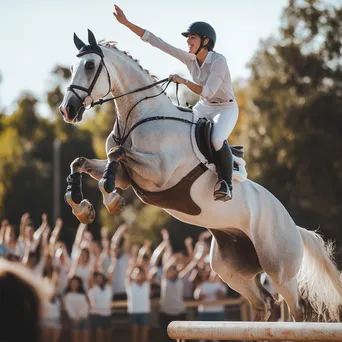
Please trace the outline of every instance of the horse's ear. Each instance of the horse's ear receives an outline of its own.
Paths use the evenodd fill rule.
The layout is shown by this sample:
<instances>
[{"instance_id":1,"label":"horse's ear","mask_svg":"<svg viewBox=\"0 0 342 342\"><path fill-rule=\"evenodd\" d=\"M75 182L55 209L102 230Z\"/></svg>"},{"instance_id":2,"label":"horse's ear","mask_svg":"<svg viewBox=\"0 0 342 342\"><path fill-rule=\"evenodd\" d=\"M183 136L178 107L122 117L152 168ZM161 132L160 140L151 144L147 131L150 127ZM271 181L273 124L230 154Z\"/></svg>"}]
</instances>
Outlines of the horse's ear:
<instances>
[{"instance_id":1,"label":"horse's ear","mask_svg":"<svg viewBox=\"0 0 342 342\"><path fill-rule=\"evenodd\" d=\"M79 51L83 46L84 48L85 44L82 40L80 40L76 34L75 32L73 37L75 45Z\"/></svg>"},{"instance_id":2,"label":"horse's ear","mask_svg":"<svg viewBox=\"0 0 342 342\"><path fill-rule=\"evenodd\" d=\"M92 31L88 29L88 41L90 46L94 46L94 47L98 45L94 35Z\"/></svg>"}]
</instances>

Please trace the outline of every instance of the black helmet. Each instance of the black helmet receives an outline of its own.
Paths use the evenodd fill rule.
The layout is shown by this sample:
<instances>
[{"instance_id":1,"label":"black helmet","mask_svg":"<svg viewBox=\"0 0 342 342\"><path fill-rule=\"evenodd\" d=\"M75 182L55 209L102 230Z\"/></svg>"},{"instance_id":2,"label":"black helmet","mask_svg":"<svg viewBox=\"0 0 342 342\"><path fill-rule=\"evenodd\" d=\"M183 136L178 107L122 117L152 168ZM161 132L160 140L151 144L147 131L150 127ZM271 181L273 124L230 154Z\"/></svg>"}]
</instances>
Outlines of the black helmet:
<instances>
[{"instance_id":1,"label":"black helmet","mask_svg":"<svg viewBox=\"0 0 342 342\"><path fill-rule=\"evenodd\" d=\"M186 32L182 32L182 35L186 37L190 34L197 34L203 37L206 37L211 39L214 45L215 45L216 41L216 33L213 27L209 24L205 22L199 22L201 21L197 22L191 23Z\"/></svg>"}]
</instances>

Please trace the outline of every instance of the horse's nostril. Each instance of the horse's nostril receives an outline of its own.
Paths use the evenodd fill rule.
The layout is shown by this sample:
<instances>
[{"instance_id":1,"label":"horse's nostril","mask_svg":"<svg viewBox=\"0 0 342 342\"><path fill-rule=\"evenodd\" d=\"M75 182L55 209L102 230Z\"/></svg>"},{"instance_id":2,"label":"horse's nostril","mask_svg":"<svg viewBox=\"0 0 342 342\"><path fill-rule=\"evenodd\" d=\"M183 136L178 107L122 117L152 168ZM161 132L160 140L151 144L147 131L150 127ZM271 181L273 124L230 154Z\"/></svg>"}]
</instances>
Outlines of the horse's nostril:
<instances>
[{"instance_id":1,"label":"horse's nostril","mask_svg":"<svg viewBox=\"0 0 342 342\"><path fill-rule=\"evenodd\" d=\"M71 104L69 104L66 109L68 117L68 118L72 120L73 119L74 119L77 113L76 114L76 110L75 106L74 106Z\"/></svg>"},{"instance_id":2,"label":"horse's nostril","mask_svg":"<svg viewBox=\"0 0 342 342\"><path fill-rule=\"evenodd\" d=\"M63 117L67 114L62 106L59 106L59 111L60 113Z\"/></svg>"}]
</instances>

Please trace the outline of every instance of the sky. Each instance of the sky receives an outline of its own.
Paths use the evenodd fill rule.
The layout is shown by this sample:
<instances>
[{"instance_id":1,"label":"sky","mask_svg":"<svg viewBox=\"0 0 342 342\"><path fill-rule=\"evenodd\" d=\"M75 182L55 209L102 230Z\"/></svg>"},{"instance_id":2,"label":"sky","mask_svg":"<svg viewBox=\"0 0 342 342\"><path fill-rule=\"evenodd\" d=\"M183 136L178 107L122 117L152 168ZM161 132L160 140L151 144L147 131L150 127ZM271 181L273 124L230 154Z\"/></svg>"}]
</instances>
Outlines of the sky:
<instances>
[{"instance_id":1,"label":"sky","mask_svg":"<svg viewBox=\"0 0 342 342\"><path fill-rule=\"evenodd\" d=\"M171 74L178 73L184 76L189 76L186 68L182 63L144 42L125 27L119 24L112 14L114 2L121 7L130 21L152 32L174 46L187 50L186 39L180 34L194 21L207 21L215 28L217 35L217 43L215 49L226 57L233 80L249 77L249 70L247 64L258 47L261 40L278 33L282 12L288 0L142 0L14 0L8 1L0 0L0 73L2 79L0 85L0 106L7 111L13 110L16 99L26 90L43 102L45 93L54 86L50 71L57 65L70 66L75 60L76 49L72 37L75 31L82 40L86 41L88 28L93 31L97 39L113 40L118 42L118 48L129 52L140 61L141 65L160 78L164 78Z\"/></svg>"}]
</instances>

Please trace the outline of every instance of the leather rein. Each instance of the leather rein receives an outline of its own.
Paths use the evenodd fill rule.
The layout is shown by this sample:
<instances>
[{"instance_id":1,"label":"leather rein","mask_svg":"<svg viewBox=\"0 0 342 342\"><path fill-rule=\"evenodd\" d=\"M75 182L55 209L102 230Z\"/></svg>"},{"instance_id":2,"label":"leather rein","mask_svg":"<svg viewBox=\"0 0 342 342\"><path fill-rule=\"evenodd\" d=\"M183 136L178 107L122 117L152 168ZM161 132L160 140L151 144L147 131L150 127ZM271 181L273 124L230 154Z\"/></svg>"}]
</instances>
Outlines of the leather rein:
<instances>
[{"instance_id":1,"label":"leather rein","mask_svg":"<svg viewBox=\"0 0 342 342\"><path fill-rule=\"evenodd\" d=\"M162 91L155 95L145 97L140 100L131 107L126 117L123 133L121 135L118 119L116 117L116 124L118 132L118 136L112 134L114 141L121 146L123 145L133 130L142 124L152 121L161 120L170 120L179 121L191 124L195 124L195 122L182 118L162 116L155 116L143 119L134 124L125 135L129 117L134 108L141 102L148 99L154 98L163 94L171 82L168 77L143 87L138 88L126 93L116 96L104 99L110 93L112 86L109 72L104 62L104 55L102 51L100 52L96 50L89 50L78 54L77 53L77 58L86 54L94 53L101 57L101 61L99 65L94 78L89 87L87 88L72 84L68 88L69 91L73 92L83 104L85 99L81 98L74 89L77 89L85 92L91 98L91 93L101 73L103 66L105 69L107 74L109 85L109 89L106 95L105 95L100 99L96 101L92 101L89 108L83 108L87 109L125 96L147 90L156 86L162 83ZM176 84L176 97L179 106L178 93L178 84Z\"/></svg>"}]
</instances>

